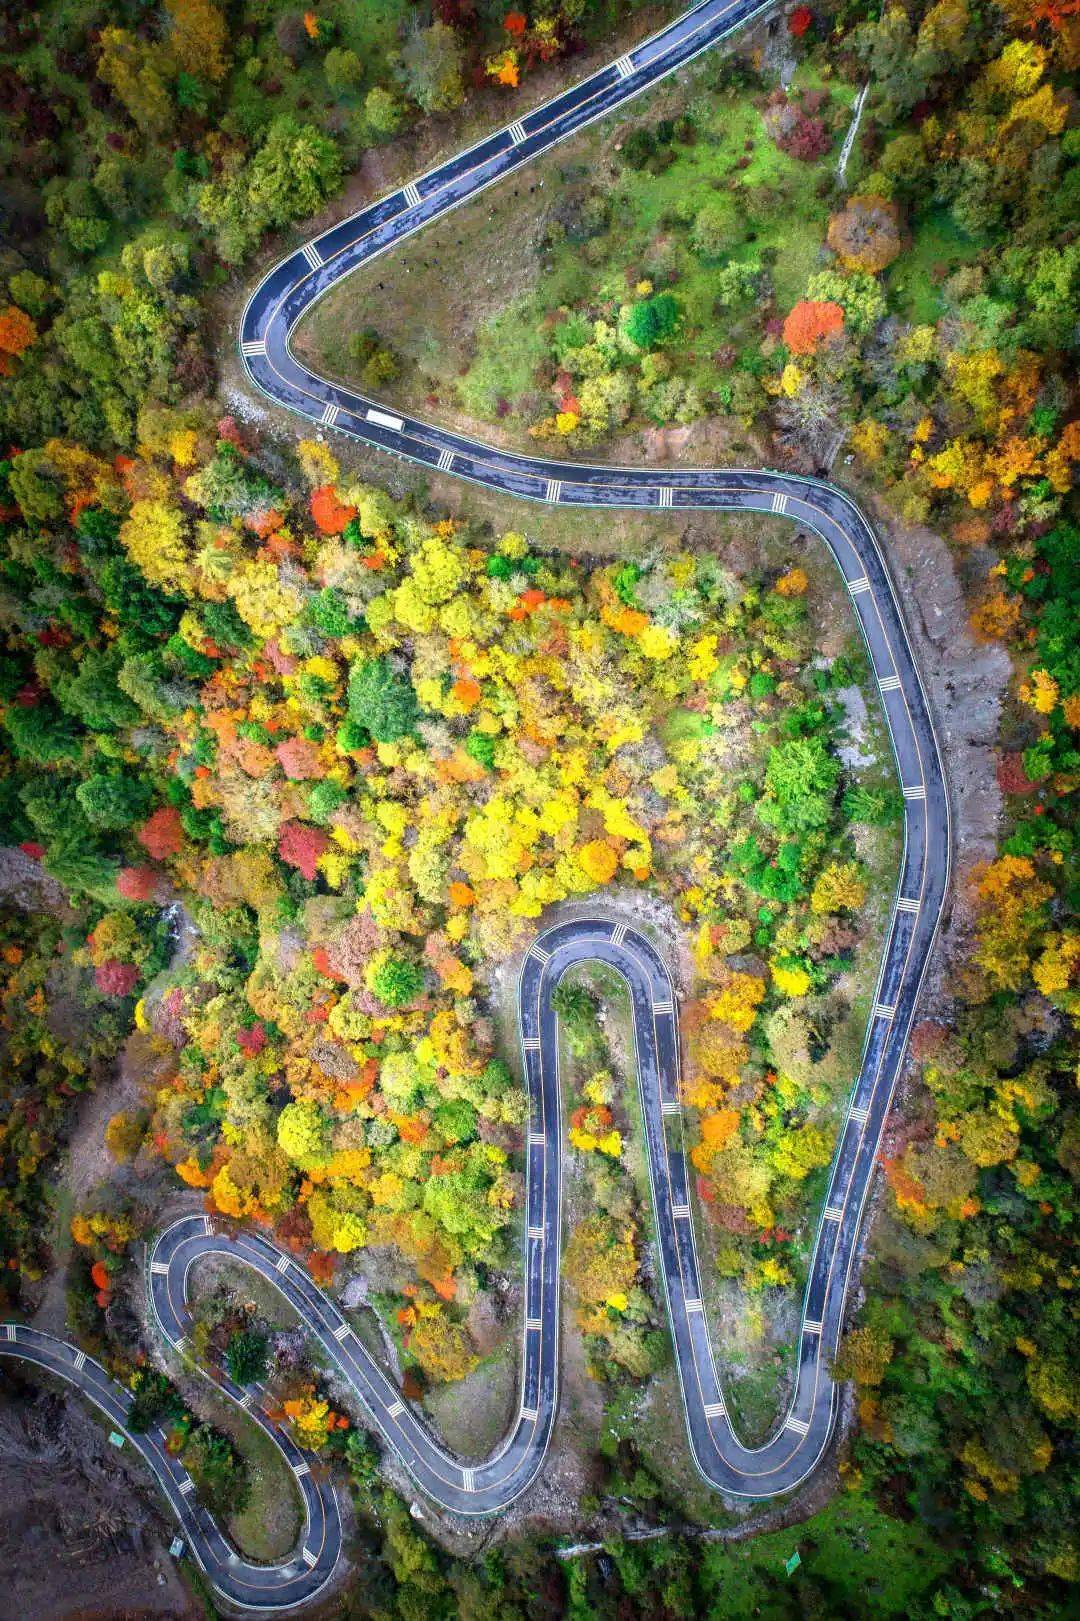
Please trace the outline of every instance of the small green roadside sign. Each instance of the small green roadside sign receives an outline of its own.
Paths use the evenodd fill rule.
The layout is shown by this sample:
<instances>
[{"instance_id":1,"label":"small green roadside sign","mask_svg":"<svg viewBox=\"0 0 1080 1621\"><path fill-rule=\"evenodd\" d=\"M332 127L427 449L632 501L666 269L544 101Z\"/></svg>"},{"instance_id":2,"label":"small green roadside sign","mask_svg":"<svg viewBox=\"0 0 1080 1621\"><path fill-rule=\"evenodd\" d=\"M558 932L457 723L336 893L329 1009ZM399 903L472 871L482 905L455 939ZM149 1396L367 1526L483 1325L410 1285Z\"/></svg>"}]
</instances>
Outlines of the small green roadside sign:
<instances>
[{"instance_id":1,"label":"small green roadside sign","mask_svg":"<svg viewBox=\"0 0 1080 1621\"><path fill-rule=\"evenodd\" d=\"M801 1565L801 1556L798 1550L795 1550L785 1563L785 1572L788 1577L792 1576Z\"/></svg>"},{"instance_id":2,"label":"small green roadside sign","mask_svg":"<svg viewBox=\"0 0 1080 1621\"><path fill-rule=\"evenodd\" d=\"M119 1449L124 1447L125 1443L125 1437L113 1429L109 1434L108 1439L111 1445Z\"/></svg>"}]
</instances>

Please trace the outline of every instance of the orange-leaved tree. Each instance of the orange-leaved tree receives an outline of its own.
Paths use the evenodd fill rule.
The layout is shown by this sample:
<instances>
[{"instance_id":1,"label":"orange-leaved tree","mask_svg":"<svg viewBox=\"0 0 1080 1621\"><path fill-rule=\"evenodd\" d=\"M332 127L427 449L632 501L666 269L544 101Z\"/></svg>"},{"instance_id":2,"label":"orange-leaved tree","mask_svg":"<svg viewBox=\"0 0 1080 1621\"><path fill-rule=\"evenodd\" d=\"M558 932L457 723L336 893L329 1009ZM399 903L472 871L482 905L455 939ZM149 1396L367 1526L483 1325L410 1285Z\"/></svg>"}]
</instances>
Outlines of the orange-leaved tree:
<instances>
[{"instance_id":1,"label":"orange-leaved tree","mask_svg":"<svg viewBox=\"0 0 1080 1621\"><path fill-rule=\"evenodd\" d=\"M813 354L822 341L841 331L844 325L844 313L840 305L831 301L799 300L786 317L783 328L783 340L793 355Z\"/></svg>"},{"instance_id":2,"label":"orange-leaved tree","mask_svg":"<svg viewBox=\"0 0 1080 1621\"><path fill-rule=\"evenodd\" d=\"M0 374L5 374L10 370L13 359L19 356L37 340L37 327L31 317L16 305L10 305L0 311Z\"/></svg>"}]
</instances>

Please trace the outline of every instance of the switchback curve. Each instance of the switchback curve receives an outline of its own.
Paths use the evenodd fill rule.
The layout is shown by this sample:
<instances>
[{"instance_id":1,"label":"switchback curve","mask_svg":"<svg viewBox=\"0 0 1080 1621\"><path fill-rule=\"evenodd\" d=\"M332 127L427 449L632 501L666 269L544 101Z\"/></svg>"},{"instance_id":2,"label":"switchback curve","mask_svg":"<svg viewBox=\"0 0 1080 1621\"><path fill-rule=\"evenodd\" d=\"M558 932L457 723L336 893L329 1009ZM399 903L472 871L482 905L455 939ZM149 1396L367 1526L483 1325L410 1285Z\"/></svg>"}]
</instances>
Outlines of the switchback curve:
<instances>
[{"instance_id":1,"label":"switchback curve","mask_svg":"<svg viewBox=\"0 0 1080 1621\"><path fill-rule=\"evenodd\" d=\"M857 1079L838 1145L804 1304L795 1399L781 1431L757 1452L742 1448L730 1427L716 1379L704 1321L682 1156L655 1136L664 1119L645 1110L662 1260L691 1445L701 1473L716 1488L749 1496L771 1496L803 1480L827 1443L835 1396L825 1369L838 1340L846 1291L877 1149L946 896L951 860L950 809L932 717L888 569L872 529L850 496L833 483L765 470L613 467L514 454L414 417L395 414L351 388L320 378L293 356L290 339L303 315L342 279L533 158L655 84L768 7L757 0L704 0L612 64L420 177L339 223L278 262L252 293L241 320L240 351L250 379L267 397L318 423L409 460L517 497L566 507L632 507L645 510L745 509L782 515L823 538L844 580L876 680L904 797L905 837L901 871ZM530 1389L532 1342L549 1379L544 1325L557 1317L557 1235L552 1239L551 1212L534 1210L534 1187L551 1182L550 1152L531 1140L527 1268L531 1303L525 1338L525 1391ZM526 1066L543 1062L543 1045L525 1049ZM668 1068L678 1063L673 1028Z\"/></svg>"},{"instance_id":2,"label":"switchback curve","mask_svg":"<svg viewBox=\"0 0 1080 1621\"><path fill-rule=\"evenodd\" d=\"M283 1454L296 1479L304 1507L304 1526L297 1553L287 1560L264 1566L243 1558L223 1534L212 1515L196 1500L194 1483L179 1459L167 1449L165 1431L157 1425L142 1433L127 1428L134 1399L132 1392L111 1378L98 1362L76 1347L26 1325L9 1322L0 1326L0 1357L18 1358L74 1386L127 1440L148 1465L195 1558L221 1596L240 1609L259 1611L285 1611L311 1601L322 1591L337 1567L342 1545L341 1514L335 1491L322 1471L312 1472L312 1460L258 1406L256 1387L241 1391L222 1373L215 1382L224 1393L243 1407Z\"/></svg>"}]
</instances>

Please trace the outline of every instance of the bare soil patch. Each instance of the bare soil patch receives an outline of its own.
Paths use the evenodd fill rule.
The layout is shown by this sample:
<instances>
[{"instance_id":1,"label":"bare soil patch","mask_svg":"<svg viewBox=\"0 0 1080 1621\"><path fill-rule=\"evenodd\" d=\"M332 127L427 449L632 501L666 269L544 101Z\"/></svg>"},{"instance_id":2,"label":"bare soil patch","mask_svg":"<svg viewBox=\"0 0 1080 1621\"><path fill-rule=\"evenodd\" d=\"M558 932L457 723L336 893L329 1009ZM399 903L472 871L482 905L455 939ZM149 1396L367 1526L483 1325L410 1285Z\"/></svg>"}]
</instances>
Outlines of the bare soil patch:
<instances>
[{"instance_id":1,"label":"bare soil patch","mask_svg":"<svg viewBox=\"0 0 1080 1621\"><path fill-rule=\"evenodd\" d=\"M51 912L65 921L73 921L74 915L62 886L45 871L40 863L16 846L0 846L0 900L10 902L28 912Z\"/></svg>"},{"instance_id":2,"label":"bare soil patch","mask_svg":"<svg viewBox=\"0 0 1080 1621\"><path fill-rule=\"evenodd\" d=\"M1003 800L997 780L1001 712L1012 666L1003 646L978 643L970 630L963 581L953 556L941 537L927 528L902 523L872 491L861 495L880 536L905 612L908 628L942 750L952 813L953 889L947 901L940 940L929 969L922 1000L923 1017L933 1012L948 1017L953 1004L948 967L967 956L972 920L964 895L962 877L971 866L994 855ZM967 559L968 570L984 575L991 559L983 554Z\"/></svg>"},{"instance_id":3,"label":"bare soil patch","mask_svg":"<svg viewBox=\"0 0 1080 1621\"><path fill-rule=\"evenodd\" d=\"M130 1450L119 1452L108 1444L104 1425L63 1395L39 1395L0 1407L0 1555L7 1578L3 1614L41 1621L123 1621L154 1617L193 1621L205 1612L192 1600L167 1550L173 1534L140 1461ZM16 1380L5 1369L0 1382L9 1388Z\"/></svg>"},{"instance_id":4,"label":"bare soil patch","mask_svg":"<svg viewBox=\"0 0 1080 1621\"><path fill-rule=\"evenodd\" d=\"M519 1360L516 1353L520 1340L520 1317L520 1313L514 1332L503 1337L501 1346L464 1380L433 1388L425 1397L425 1407L445 1445L457 1455L469 1461L484 1459L493 1452L512 1427L517 1406L520 1378Z\"/></svg>"}]
</instances>

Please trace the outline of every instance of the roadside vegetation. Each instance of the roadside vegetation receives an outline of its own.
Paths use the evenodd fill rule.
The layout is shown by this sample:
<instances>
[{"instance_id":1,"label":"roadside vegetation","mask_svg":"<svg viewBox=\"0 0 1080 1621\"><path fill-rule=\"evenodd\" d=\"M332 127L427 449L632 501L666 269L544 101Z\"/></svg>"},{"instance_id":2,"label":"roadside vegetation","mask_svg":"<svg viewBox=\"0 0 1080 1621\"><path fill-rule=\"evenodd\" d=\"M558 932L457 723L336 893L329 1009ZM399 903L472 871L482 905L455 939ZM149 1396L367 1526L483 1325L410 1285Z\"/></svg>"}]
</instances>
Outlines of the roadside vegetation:
<instances>
[{"instance_id":1,"label":"roadside vegetation","mask_svg":"<svg viewBox=\"0 0 1080 1621\"><path fill-rule=\"evenodd\" d=\"M532 174L506 180L400 256L341 283L309 316L297 340L324 370L444 413L469 416L575 455L640 430L705 425L722 433L719 451L769 439L774 457L805 470L821 464L846 440L865 478L885 489L906 519L950 518L960 547L980 545L999 511L1020 505L1031 522L1057 509L1080 447L1069 421L1068 349L1078 310L1078 263L1068 227L1075 202L1077 143L1070 116L1071 24L1050 19L1038 41L1004 10L976 27L961 0L944 0L914 20L897 7L876 19L844 14L837 35L804 7L788 17L788 54L705 56L685 76L548 155ZM869 77L872 93L844 180L836 169L857 86ZM463 307L457 288L463 252L481 240L483 274ZM432 287L446 280L448 320L440 322ZM417 299L437 312L422 324L408 318Z\"/></svg>"},{"instance_id":2,"label":"roadside vegetation","mask_svg":"<svg viewBox=\"0 0 1080 1621\"><path fill-rule=\"evenodd\" d=\"M519 1264L525 1099L501 1025L506 971L553 907L588 899L648 910L681 968L686 1110L698 1232L748 1437L771 1423L839 1114L852 1083L898 854L903 812L852 627L822 553L789 526L734 522L730 542L568 542L567 518L447 510L426 486L397 497L319 439L277 440L230 413L217 394L215 324L271 231L305 224L361 163L406 169L411 139L440 140L461 107L513 118L545 71L604 39L625 8L576 0L518 10L460 4L128 4L11 13L0 26L8 229L0 256L0 810L9 894L0 921L0 1307L27 1318L46 1300L58 1212L69 1218L68 1330L137 1394L136 1426L163 1422L207 1505L253 1550L273 1558L293 1533L271 1460L162 1370L141 1313L140 1242L172 1197L268 1231L326 1287L367 1286L411 1398L438 1408L505 1352L513 1316L482 1322L487 1297L509 1298ZM1080 252L1076 237L1075 6L796 6L770 44L713 60L546 161L436 232L427 270L470 287L467 268L514 216L532 248L451 337L416 243L406 284L393 260L323 302L303 341L366 387L561 453L729 456L811 470L831 458L904 522L933 524L953 546L975 632L1014 660L998 755L1004 809L997 853L956 880L967 942L912 1044L917 1075L888 1139L862 1304L833 1371L856 1387L858 1420L831 1499L799 1527L730 1543L694 1541L665 1463L654 1393L671 1372L619 1007L601 976L562 987L570 1174L580 1209L565 1246L567 1295L605 1420L567 1531L605 1547L568 1558L522 1526L474 1562L438 1548L391 1489L378 1449L274 1303L225 1278L199 1296L193 1340L199 1363L263 1385L271 1413L353 1487L365 1564L341 1615L910 1615L1065 1614L1079 1573L1075 1521L1075 1027L1080 1009L1075 827L1080 717L1076 379ZM74 1209L54 1173L86 1092L109 1083L122 1055L135 1091L104 1132L115 1174ZM845 186L834 173L854 94L868 74L872 88Z\"/></svg>"},{"instance_id":3,"label":"roadside vegetation","mask_svg":"<svg viewBox=\"0 0 1080 1621\"><path fill-rule=\"evenodd\" d=\"M643 1166L631 1164L636 1080L614 1057L607 1031L615 1013L625 1033L630 1031L630 1017L625 990L615 976L598 969L575 972L562 980L553 997L568 1063L560 1059L570 1161L567 1173L569 1214L561 1274L589 1355L588 1373L609 1384L647 1379L670 1359L670 1340L663 1322L663 1299L655 1282L643 1274L643 1243L648 1225L641 1181ZM603 996L603 1023L598 990Z\"/></svg>"},{"instance_id":4,"label":"roadside vegetation","mask_svg":"<svg viewBox=\"0 0 1080 1621\"><path fill-rule=\"evenodd\" d=\"M810 1067L823 1101L851 1085L849 964L861 937L871 862L888 882L895 851L873 831L899 825L896 789L842 767L843 692L861 675L860 657L841 649L827 668L810 660L816 633L803 568L792 560L747 579L712 557L682 553L602 566L540 553L517 531L494 542L344 481L326 446L303 441L290 490L231 424L160 410L146 425L162 446L123 467L56 448L11 463L11 488L31 511L49 503L71 535L51 598L65 635L9 661L14 760L4 788L24 847L98 910L84 947L101 1001L126 1008L156 1056L141 1107L113 1117L107 1139L117 1161L164 1159L223 1215L264 1220L329 1278L335 1257L394 1244L419 1269L400 1310L410 1353L433 1379L460 1375L472 1356L460 1320L487 1267L509 1264L524 1102L485 1018L486 972L527 943L546 907L618 884L663 896L691 931L701 995L687 1010L693 1068L686 1100L702 1117L695 1163L706 1200L724 1183L733 1270L750 1268L760 1286L788 1284L792 1273L738 1248L774 1220L773 1204L832 1154L827 1131L807 1132ZM140 921L181 896L200 932L191 962L141 1000L152 962ZM11 579L45 534L34 525L9 528ZM761 1168L741 1184L724 1168L742 1161L741 1141ZM775 1093L779 1053L791 1078Z\"/></svg>"},{"instance_id":5,"label":"roadside vegetation","mask_svg":"<svg viewBox=\"0 0 1080 1621\"><path fill-rule=\"evenodd\" d=\"M802 64L789 90L768 101L762 80L741 56L696 63L687 88L665 86L551 153L403 248L401 259L377 264L340 284L308 314L298 331L297 347L325 372L455 421L464 412L518 438L531 437L572 456L633 428L682 426L727 413L737 439L767 410L770 346L760 352L768 320L798 300L817 264L827 223L837 140L847 119L853 88ZM416 282L446 287L428 321L409 319ZM474 292L458 279L477 252L484 272Z\"/></svg>"}]
</instances>

